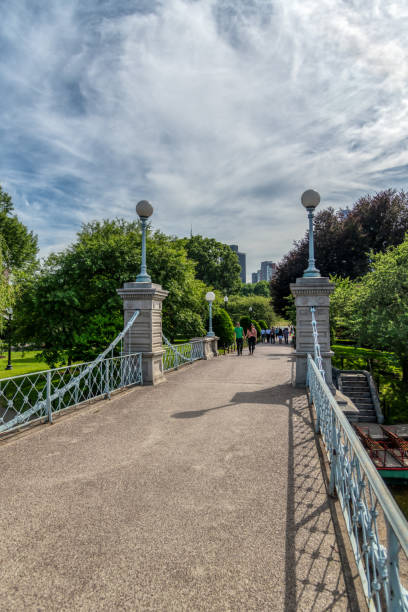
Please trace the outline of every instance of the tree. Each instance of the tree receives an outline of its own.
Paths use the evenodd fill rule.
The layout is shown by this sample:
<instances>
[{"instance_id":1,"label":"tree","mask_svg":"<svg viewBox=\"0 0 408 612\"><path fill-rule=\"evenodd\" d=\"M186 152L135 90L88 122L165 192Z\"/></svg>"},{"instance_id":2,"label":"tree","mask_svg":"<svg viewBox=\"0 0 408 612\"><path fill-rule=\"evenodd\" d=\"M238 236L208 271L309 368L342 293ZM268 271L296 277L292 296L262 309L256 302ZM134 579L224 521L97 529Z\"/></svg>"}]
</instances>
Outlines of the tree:
<instances>
[{"instance_id":1,"label":"tree","mask_svg":"<svg viewBox=\"0 0 408 612\"><path fill-rule=\"evenodd\" d=\"M259 281L258 283L252 283L242 284L239 294L243 296L257 295L260 296L269 297L270 295L269 283L266 281Z\"/></svg>"},{"instance_id":2,"label":"tree","mask_svg":"<svg viewBox=\"0 0 408 612\"><path fill-rule=\"evenodd\" d=\"M254 294L258 296L270 297L270 292L269 283L266 281L259 281L259 282L255 284L254 290Z\"/></svg>"},{"instance_id":3,"label":"tree","mask_svg":"<svg viewBox=\"0 0 408 612\"><path fill-rule=\"evenodd\" d=\"M357 341L359 335L356 330L355 312L357 306L356 301L358 298L358 285L356 281L353 281L349 278L342 278L338 276L332 276L330 280L334 283L335 289L330 298L330 320L331 334L332 338L353 339Z\"/></svg>"},{"instance_id":4,"label":"tree","mask_svg":"<svg viewBox=\"0 0 408 612\"><path fill-rule=\"evenodd\" d=\"M269 327L265 320L261 319L260 318L258 322L260 326L260 328L265 330Z\"/></svg>"},{"instance_id":5,"label":"tree","mask_svg":"<svg viewBox=\"0 0 408 612\"><path fill-rule=\"evenodd\" d=\"M389 246L401 244L408 229L408 195L402 191L398 193L390 189L371 196L367 195L360 199L350 208L341 209L336 212L331 208L318 212L315 217L315 249L316 265L322 276L334 275L346 278L356 279L368 272L370 265L369 251L382 252ZM276 274L270 285L275 310L280 314L285 314L285 299L290 293L289 285L302 275L308 264L308 231L303 239L294 243L294 247L279 263Z\"/></svg>"},{"instance_id":6,"label":"tree","mask_svg":"<svg viewBox=\"0 0 408 612\"><path fill-rule=\"evenodd\" d=\"M263 319L270 324L276 320L276 316L273 309L270 304L270 298L259 296L243 296L231 295L228 304L228 310L231 315L233 321L239 320L243 316L249 314L249 308L252 307L252 315L255 320Z\"/></svg>"},{"instance_id":7,"label":"tree","mask_svg":"<svg viewBox=\"0 0 408 612\"><path fill-rule=\"evenodd\" d=\"M360 283L355 286L354 309L353 318L350 323L358 333L362 346L368 346L372 348L394 352L399 360L402 372L402 393L406 396L408 389L408 233L404 242L396 247L391 247L384 253L371 253L371 271L362 278Z\"/></svg>"},{"instance_id":8,"label":"tree","mask_svg":"<svg viewBox=\"0 0 408 612\"><path fill-rule=\"evenodd\" d=\"M211 238L205 238L199 235L195 235L188 239L182 239L182 243L186 250L189 258L195 262L196 266L196 277L201 280L207 285L211 286L220 291L225 292L229 295L238 292L241 286L239 261L236 253L232 251L230 247Z\"/></svg>"},{"instance_id":9,"label":"tree","mask_svg":"<svg viewBox=\"0 0 408 612\"><path fill-rule=\"evenodd\" d=\"M50 255L36 276L28 283L18 301L17 313L17 327L22 341L29 340L43 347L42 357L52 366L65 361L92 359L106 347L123 327L122 303L116 291L124 282L134 280L140 269L141 235L139 224L117 219L113 221L95 222L84 225L75 243L61 253ZM163 331L171 341L177 334L187 337L205 334L203 322L206 315L205 294L207 287L194 277L194 263L187 258L186 251L179 240L156 231L147 241L147 255L148 269L153 280L169 291L169 295L163 304Z\"/></svg>"},{"instance_id":10,"label":"tree","mask_svg":"<svg viewBox=\"0 0 408 612\"><path fill-rule=\"evenodd\" d=\"M9 270L20 269L24 267L35 263L38 250L37 238L32 231L29 231L23 223L19 221L16 215L12 215L14 208L10 195L3 191L0 185L0 226L1 246L5 268Z\"/></svg>"}]
</instances>

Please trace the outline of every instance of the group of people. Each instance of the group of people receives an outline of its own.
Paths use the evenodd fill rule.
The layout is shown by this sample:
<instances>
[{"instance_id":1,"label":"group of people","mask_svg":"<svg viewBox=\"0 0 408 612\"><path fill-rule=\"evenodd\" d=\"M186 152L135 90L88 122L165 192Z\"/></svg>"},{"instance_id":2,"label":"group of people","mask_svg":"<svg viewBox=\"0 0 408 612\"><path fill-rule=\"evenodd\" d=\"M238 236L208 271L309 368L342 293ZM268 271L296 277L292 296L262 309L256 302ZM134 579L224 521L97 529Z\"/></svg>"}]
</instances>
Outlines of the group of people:
<instances>
[{"instance_id":1,"label":"group of people","mask_svg":"<svg viewBox=\"0 0 408 612\"><path fill-rule=\"evenodd\" d=\"M254 353L257 336L257 332L255 326L252 324L245 333L244 330L241 326L240 322L236 322L236 325L234 329L235 336L237 348L237 354L242 355L243 346L244 338L246 338L248 342L249 354L253 354Z\"/></svg>"},{"instance_id":2,"label":"group of people","mask_svg":"<svg viewBox=\"0 0 408 612\"><path fill-rule=\"evenodd\" d=\"M289 337L293 332L292 327L288 328L288 327L281 328L279 327L268 329L261 329L261 339L262 343L271 343L275 344L276 342L288 344L289 342Z\"/></svg>"},{"instance_id":3,"label":"group of people","mask_svg":"<svg viewBox=\"0 0 408 612\"><path fill-rule=\"evenodd\" d=\"M253 323L251 325L245 333L244 330L241 326L240 322L236 322L234 330L238 355L242 355L244 339L248 341L249 354L254 354L257 336L257 331ZM261 329L261 339L262 343L266 342L275 344L277 342L280 344L284 343L288 345L290 336L294 331L293 326L281 328L279 327L268 329Z\"/></svg>"}]
</instances>

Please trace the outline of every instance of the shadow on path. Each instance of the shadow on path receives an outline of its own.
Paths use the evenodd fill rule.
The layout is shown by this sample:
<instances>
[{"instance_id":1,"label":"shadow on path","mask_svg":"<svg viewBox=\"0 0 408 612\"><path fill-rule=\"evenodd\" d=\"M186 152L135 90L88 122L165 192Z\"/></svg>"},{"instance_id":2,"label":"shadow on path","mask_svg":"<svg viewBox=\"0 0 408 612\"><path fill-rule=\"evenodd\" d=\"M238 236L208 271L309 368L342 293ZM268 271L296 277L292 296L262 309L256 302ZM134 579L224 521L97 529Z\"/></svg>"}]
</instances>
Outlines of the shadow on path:
<instances>
[{"instance_id":1,"label":"shadow on path","mask_svg":"<svg viewBox=\"0 0 408 612\"><path fill-rule=\"evenodd\" d=\"M346 555L340 527L333 511L321 470L321 460L316 445L309 407L303 399L292 395L289 401L288 424L288 482L286 515L287 519L285 563L285 610L329 610L336 609L356 611L360 609L350 567Z\"/></svg>"},{"instance_id":2,"label":"shadow on path","mask_svg":"<svg viewBox=\"0 0 408 612\"><path fill-rule=\"evenodd\" d=\"M194 411L186 411L174 413L170 416L173 418L182 419L201 417L210 412L243 404L260 404L273 406L274 405L289 405L290 400L290 396L304 397L304 391L292 388L289 382L281 385L277 385L269 388L251 391L237 392L228 403L206 409L202 409ZM281 399L284 395L288 398L286 401Z\"/></svg>"}]
</instances>

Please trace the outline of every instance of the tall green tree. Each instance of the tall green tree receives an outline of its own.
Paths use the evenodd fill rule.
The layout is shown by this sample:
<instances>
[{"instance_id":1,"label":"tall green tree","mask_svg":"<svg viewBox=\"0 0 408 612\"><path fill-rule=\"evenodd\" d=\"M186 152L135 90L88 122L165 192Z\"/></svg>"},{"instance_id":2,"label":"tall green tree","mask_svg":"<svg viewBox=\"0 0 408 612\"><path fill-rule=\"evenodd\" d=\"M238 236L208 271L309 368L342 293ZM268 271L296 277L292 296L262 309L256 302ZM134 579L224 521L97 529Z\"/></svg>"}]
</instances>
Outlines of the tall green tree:
<instances>
[{"instance_id":1,"label":"tall green tree","mask_svg":"<svg viewBox=\"0 0 408 612\"><path fill-rule=\"evenodd\" d=\"M244 316L251 316L252 319L259 321L259 319L264 319L269 325L276 321L276 315L270 304L270 299L262 296L240 296L234 295L230 297L228 304L228 311L234 323ZM248 311L251 306L252 311Z\"/></svg>"},{"instance_id":2,"label":"tall green tree","mask_svg":"<svg viewBox=\"0 0 408 612\"><path fill-rule=\"evenodd\" d=\"M195 262L196 266L196 277L215 289L230 295L239 292L241 285L239 260L237 254L227 245L219 242L214 239L195 235L188 239L182 240L189 258Z\"/></svg>"},{"instance_id":3,"label":"tall green tree","mask_svg":"<svg viewBox=\"0 0 408 612\"><path fill-rule=\"evenodd\" d=\"M394 352L399 359L402 371L402 392L406 395L408 391L408 234L403 243L395 247L391 247L383 253L371 254L371 269L355 287L354 303L354 311L351 323L359 335L361 345Z\"/></svg>"},{"instance_id":4,"label":"tall green tree","mask_svg":"<svg viewBox=\"0 0 408 612\"><path fill-rule=\"evenodd\" d=\"M0 185L0 227L1 245L4 266L10 271L24 267L35 263L38 250L38 244L37 237L30 231L26 227L13 213L14 209L11 196L4 191Z\"/></svg>"},{"instance_id":5,"label":"tall green tree","mask_svg":"<svg viewBox=\"0 0 408 612\"><path fill-rule=\"evenodd\" d=\"M108 345L123 326L122 302L116 291L125 282L134 280L140 270L141 248L141 232L138 224L118 219L113 221L94 222L84 225L75 243L61 253L50 255L37 274L26 287L18 302L17 315L18 330L22 340L29 340L43 347L42 355L51 366L69 360L92 359ZM194 267L180 241L156 231L147 238L147 255L148 271L154 281L160 284L170 292L163 305L163 331L171 341L176 334L187 337L205 334L203 320L206 314L205 285L194 277Z\"/></svg>"}]
</instances>

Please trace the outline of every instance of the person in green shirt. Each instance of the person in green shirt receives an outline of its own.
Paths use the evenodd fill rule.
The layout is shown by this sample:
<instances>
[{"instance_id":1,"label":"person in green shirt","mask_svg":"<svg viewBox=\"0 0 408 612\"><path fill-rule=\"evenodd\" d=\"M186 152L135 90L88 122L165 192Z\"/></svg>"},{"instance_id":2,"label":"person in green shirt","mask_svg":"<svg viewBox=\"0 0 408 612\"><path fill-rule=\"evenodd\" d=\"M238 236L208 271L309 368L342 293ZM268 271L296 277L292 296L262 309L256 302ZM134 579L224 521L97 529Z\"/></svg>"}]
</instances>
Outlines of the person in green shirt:
<instances>
[{"instance_id":1,"label":"person in green shirt","mask_svg":"<svg viewBox=\"0 0 408 612\"><path fill-rule=\"evenodd\" d=\"M240 322L236 322L236 325L234 329L235 336L237 348L237 352L238 356L242 355L243 343L244 331L242 327L240 326Z\"/></svg>"}]
</instances>

